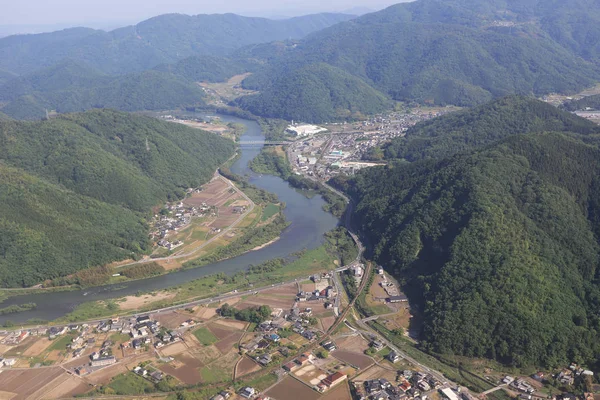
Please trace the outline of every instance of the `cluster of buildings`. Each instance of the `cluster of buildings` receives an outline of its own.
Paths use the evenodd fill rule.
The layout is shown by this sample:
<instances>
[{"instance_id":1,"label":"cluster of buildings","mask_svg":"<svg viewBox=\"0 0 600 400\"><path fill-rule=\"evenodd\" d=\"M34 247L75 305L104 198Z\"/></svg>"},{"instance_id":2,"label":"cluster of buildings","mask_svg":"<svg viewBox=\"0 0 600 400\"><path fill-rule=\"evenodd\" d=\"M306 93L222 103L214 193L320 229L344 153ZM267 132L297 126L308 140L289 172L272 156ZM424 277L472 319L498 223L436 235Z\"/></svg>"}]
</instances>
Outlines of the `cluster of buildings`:
<instances>
[{"instance_id":1,"label":"cluster of buildings","mask_svg":"<svg viewBox=\"0 0 600 400\"><path fill-rule=\"evenodd\" d=\"M133 369L134 373L155 383L160 382L163 378L164 377L163 373L157 370L150 371L142 366L138 366Z\"/></svg>"},{"instance_id":2,"label":"cluster of buildings","mask_svg":"<svg viewBox=\"0 0 600 400\"><path fill-rule=\"evenodd\" d=\"M445 108L432 110L414 110L406 113L396 112L385 115L378 115L364 121L353 123L347 123L327 124L325 128L305 125L288 127L287 133L304 139L296 142L289 147L288 157L292 164L294 172L316 177L323 180L327 180L334 176L342 173L350 175L361 169L381 165L381 160L374 160L366 161L366 156L373 147L380 147L394 138L404 136L409 128L420 122L451 112L454 108Z\"/></svg>"},{"instance_id":3,"label":"cluster of buildings","mask_svg":"<svg viewBox=\"0 0 600 400\"><path fill-rule=\"evenodd\" d=\"M167 204L166 208L168 215L159 214L155 215L153 222L154 231L151 233L152 237L158 239L158 245L171 250L184 243L178 242L172 243L166 239L169 233L180 230L190 224L193 217L201 217L215 211L211 207L204 203L199 207L186 206L182 201L176 204Z\"/></svg>"},{"instance_id":4,"label":"cluster of buildings","mask_svg":"<svg viewBox=\"0 0 600 400\"><path fill-rule=\"evenodd\" d=\"M404 370L399 373L398 383L393 383L384 378L368 380L363 382L355 382L355 387L360 399L365 400L401 400L418 399L423 400L427 398L427 393L442 387L442 383L429 374L408 370ZM449 394L457 397L449 400L458 400L458 397L451 389L444 388L443 391L450 391L443 396L447 398Z\"/></svg>"}]
</instances>

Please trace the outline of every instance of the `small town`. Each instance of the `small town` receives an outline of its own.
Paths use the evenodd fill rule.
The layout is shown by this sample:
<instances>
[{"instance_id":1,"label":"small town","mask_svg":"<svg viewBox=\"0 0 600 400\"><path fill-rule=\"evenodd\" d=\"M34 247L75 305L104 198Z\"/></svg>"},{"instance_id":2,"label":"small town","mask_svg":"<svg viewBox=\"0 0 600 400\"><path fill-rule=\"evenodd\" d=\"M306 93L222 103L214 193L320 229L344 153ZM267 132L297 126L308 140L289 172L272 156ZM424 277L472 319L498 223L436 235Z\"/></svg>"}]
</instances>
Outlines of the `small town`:
<instances>
[{"instance_id":1,"label":"small town","mask_svg":"<svg viewBox=\"0 0 600 400\"><path fill-rule=\"evenodd\" d=\"M420 122L444 115L457 109L453 107L431 109L417 108L409 112L395 112L388 114L374 116L363 121L351 123L334 123L321 126L297 124L292 123L287 129L286 133L297 139L287 148L287 154L295 173L306 175L325 181L339 174L353 175L358 170L383 164L382 161L365 160L367 153L372 149L382 145L394 138L404 136L409 128Z\"/></svg>"}]
</instances>

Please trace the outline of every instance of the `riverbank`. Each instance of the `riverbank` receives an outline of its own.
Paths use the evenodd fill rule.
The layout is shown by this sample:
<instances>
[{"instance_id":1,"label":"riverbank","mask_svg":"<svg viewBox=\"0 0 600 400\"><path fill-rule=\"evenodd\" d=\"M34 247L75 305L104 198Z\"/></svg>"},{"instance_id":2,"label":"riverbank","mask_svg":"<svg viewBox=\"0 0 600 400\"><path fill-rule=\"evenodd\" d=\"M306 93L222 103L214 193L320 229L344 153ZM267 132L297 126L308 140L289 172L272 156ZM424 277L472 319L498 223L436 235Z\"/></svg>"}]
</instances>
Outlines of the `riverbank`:
<instances>
[{"instance_id":1,"label":"riverbank","mask_svg":"<svg viewBox=\"0 0 600 400\"><path fill-rule=\"evenodd\" d=\"M11 296L0 303L0 309L15 304L37 303L37 309L8 316L0 316L0 324L9 321L19 324L32 320L54 320L63 317L83 302L107 301L143 293L150 293L185 284L195 280L221 273L231 276L254 265L259 265L269 260L287 257L304 249L310 250L319 247L325 240L323 234L335 228L339 222L337 218L323 211L324 201L319 195L309 198L301 195L286 182L277 177L266 175L256 175L248 168L248 164L260 151L260 147L241 148L238 157L231 167L231 173L243 178L243 183L234 182L237 186L256 202L253 196L268 199L273 203L279 203L287 205L282 211L289 226L262 243L256 243L246 250L250 250L279 236L279 240L263 248L221 261L207 264L199 268L173 270L169 273L145 279L123 282L85 289L56 292L45 290L30 292L21 296ZM243 123L248 127L241 140L257 143L264 140L260 125L256 122L223 116L225 122Z\"/></svg>"}]
</instances>

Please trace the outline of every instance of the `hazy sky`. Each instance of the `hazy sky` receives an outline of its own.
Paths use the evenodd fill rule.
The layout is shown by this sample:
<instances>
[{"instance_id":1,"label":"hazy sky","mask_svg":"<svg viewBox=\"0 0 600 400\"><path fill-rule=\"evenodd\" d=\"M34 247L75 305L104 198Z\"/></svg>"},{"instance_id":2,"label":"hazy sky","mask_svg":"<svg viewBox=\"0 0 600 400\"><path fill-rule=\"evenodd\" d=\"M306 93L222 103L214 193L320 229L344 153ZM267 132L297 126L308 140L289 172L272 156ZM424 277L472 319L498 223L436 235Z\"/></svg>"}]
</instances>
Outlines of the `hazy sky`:
<instances>
[{"instance_id":1,"label":"hazy sky","mask_svg":"<svg viewBox=\"0 0 600 400\"><path fill-rule=\"evenodd\" d=\"M71 25L90 26L128 25L159 14L173 13L197 14L230 12L252 16L291 16L324 11L339 11L357 7L367 7L371 9L379 9L404 0L303 0L299 1L289 0L224 0L218 1L208 0L52 0L0 0L0 25Z\"/></svg>"}]
</instances>

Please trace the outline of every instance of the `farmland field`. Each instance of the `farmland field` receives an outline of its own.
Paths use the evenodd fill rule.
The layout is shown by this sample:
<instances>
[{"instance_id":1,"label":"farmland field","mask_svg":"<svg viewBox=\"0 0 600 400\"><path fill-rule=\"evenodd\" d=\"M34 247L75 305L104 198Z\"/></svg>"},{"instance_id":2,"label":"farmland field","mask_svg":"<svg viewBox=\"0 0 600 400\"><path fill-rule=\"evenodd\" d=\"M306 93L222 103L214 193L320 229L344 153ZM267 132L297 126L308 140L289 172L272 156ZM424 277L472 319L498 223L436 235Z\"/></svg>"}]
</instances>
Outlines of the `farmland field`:
<instances>
[{"instance_id":1,"label":"farmland field","mask_svg":"<svg viewBox=\"0 0 600 400\"><path fill-rule=\"evenodd\" d=\"M319 400L320 394L306 385L293 378L288 376L275 386L266 392L266 395L276 400Z\"/></svg>"},{"instance_id":2,"label":"farmland field","mask_svg":"<svg viewBox=\"0 0 600 400\"><path fill-rule=\"evenodd\" d=\"M250 373L260 370L261 368L257 363L247 357L244 357L240 363L238 365L237 373L237 377L241 377Z\"/></svg>"},{"instance_id":3,"label":"farmland field","mask_svg":"<svg viewBox=\"0 0 600 400\"><path fill-rule=\"evenodd\" d=\"M368 367L375 362L369 357L363 354L345 350L335 350L330 354L334 357L346 363L357 367L360 369L364 369Z\"/></svg>"},{"instance_id":4,"label":"farmland field","mask_svg":"<svg viewBox=\"0 0 600 400\"><path fill-rule=\"evenodd\" d=\"M195 336L202 345L207 346L212 344L218 341L218 338L210 331L206 328L204 326L193 331L194 336Z\"/></svg>"}]
</instances>

